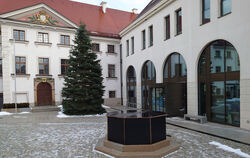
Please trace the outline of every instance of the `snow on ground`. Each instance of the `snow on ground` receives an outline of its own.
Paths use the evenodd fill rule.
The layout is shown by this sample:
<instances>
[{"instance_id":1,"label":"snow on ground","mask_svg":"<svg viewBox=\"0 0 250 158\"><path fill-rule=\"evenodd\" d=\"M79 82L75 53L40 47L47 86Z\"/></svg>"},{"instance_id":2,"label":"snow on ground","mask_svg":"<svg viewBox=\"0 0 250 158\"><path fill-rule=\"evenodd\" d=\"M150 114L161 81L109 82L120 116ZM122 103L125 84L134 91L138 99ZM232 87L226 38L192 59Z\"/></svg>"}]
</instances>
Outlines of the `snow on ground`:
<instances>
[{"instance_id":1,"label":"snow on ground","mask_svg":"<svg viewBox=\"0 0 250 158\"><path fill-rule=\"evenodd\" d=\"M91 115L67 115L63 113L63 107L64 106L60 105L58 106L61 110L62 111L58 112L57 118L68 118L83 117L101 117L106 116L106 113L99 115L101 114Z\"/></svg>"},{"instance_id":2,"label":"snow on ground","mask_svg":"<svg viewBox=\"0 0 250 158\"><path fill-rule=\"evenodd\" d=\"M239 149L235 149L230 147L226 145L224 145L218 142L213 141L208 144L217 146L217 148L230 152L234 153L242 157L246 158L250 158L250 154L249 156L248 154L243 152Z\"/></svg>"},{"instance_id":3,"label":"snow on ground","mask_svg":"<svg viewBox=\"0 0 250 158\"><path fill-rule=\"evenodd\" d=\"M13 113L6 112L2 111L4 112L0 112L0 116L6 116L13 115Z\"/></svg>"},{"instance_id":4,"label":"snow on ground","mask_svg":"<svg viewBox=\"0 0 250 158\"><path fill-rule=\"evenodd\" d=\"M111 107L104 105L101 106L104 108L110 109L109 108Z\"/></svg>"},{"instance_id":5,"label":"snow on ground","mask_svg":"<svg viewBox=\"0 0 250 158\"><path fill-rule=\"evenodd\" d=\"M83 117L101 117L106 116L106 113L99 115L101 114L93 115L67 115L62 112L58 112L57 118L68 118Z\"/></svg>"},{"instance_id":6,"label":"snow on ground","mask_svg":"<svg viewBox=\"0 0 250 158\"><path fill-rule=\"evenodd\" d=\"M17 113L20 114L30 114L30 112L19 112L21 113Z\"/></svg>"}]
</instances>

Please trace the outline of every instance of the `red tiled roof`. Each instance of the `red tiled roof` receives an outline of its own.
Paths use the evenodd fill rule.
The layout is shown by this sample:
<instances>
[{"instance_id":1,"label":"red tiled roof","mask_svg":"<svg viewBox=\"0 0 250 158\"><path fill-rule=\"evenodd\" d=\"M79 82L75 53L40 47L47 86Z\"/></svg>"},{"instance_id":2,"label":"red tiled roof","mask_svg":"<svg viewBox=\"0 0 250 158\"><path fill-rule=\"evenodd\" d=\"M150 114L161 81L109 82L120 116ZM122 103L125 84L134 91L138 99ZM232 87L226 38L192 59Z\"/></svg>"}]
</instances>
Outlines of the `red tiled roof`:
<instances>
[{"instance_id":1,"label":"red tiled roof","mask_svg":"<svg viewBox=\"0 0 250 158\"><path fill-rule=\"evenodd\" d=\"M102 13L102 7L83 3L75 2L68 0L0 0L0 14L2 14L21 9L39 4L43 3L56 11L74 23L78 25L82 22L86 24L87 29L91 32L93 32L93 35L98 35L106 37L112 37L116 38L119 37L119 32L133 21L137 15L130 12L126 12L124 11L107 8L106 13Z\"/></svg>"}]
</instances>

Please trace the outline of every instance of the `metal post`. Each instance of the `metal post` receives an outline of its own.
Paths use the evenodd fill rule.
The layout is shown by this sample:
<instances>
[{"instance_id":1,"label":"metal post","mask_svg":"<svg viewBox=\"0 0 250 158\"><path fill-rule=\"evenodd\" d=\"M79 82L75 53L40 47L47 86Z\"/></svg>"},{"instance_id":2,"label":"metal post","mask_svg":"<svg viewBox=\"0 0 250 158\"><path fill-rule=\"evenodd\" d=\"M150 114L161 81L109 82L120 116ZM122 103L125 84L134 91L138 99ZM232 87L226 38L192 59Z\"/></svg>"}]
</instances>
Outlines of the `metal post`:
<instances>
[{"instance_id":1,"label":"metal post","mask_svg":"<svg viewBox=\"0 0 250 158\"><path fill-rule=\"evenodd\" d=\"M15 113L17 113L17 103L16 90L16 66L15 61L16 63L16 57L15 44L16 41L14 37L14 81L15 95L14 99L15 103Z\"/></svg>"}]
</instances>

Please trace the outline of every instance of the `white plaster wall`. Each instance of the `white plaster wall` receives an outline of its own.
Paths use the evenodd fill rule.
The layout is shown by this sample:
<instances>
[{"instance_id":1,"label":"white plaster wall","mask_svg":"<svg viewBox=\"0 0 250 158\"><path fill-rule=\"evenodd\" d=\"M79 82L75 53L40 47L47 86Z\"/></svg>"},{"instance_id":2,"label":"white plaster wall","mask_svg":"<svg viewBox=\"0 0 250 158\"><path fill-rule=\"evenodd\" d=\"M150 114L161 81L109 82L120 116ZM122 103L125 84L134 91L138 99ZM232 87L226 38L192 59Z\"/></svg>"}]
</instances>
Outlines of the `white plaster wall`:
<instances>
[{"instance_id":1,"label":"white plaster wall","mask_svg":"<svg viewBox=\"0 0 250 158\"><path fill-rule=\"evenodd\" d=\"M17 25L9 23L7 24L1 24L2 39L3 65L3 82L0 78L0 93L2 84L3 86L2 91L4 91L4 103L14 103L15 85L14 75L10 75L14 73L14 43L9 39L13 39L13 29L25 30L25 39L29 42L23 43L16 42L15 47L16 56L26 56L26 74L29 74L29 76L17 76L16 82L17 84L17 102L28 102L32 104L34 103L34 79L39 72L38 61L39 57L45 58L49 58L49 73L55 80L55 100L58 105L62 99L61 94L63 86L64 81L63 77L57 75L61 74L61 59L68 59L70 47L63 47L56 45L60 43L60 35L70 35L71 40L71 44L73 44L75 30L52 29L39 27L35 27L24 25ZM101 64L103 68L103 75L104 79L105 93L104 98L108 98L108 90L115 90L117 93L117 98L120 98L120 84L119 49L119 45L120 41L107 38L101 38L99 39L95 38L93 39L99 41L101 45L100 47L103 52L104 53L98 54L98 58L101 59ZM37 36L38 32L44 32L49 33L49 42L53 44L51 46L34 44L37 40ZM116 64L116 70L117 80L110 80L106 79L108 72L108 64ZM117 55L107 55L107 44L114 44Z\"/></svg>"},{"instance_id":2,"label":"white plaster wall","mask_svg":"<svg viewBox=\"0 0 250 158\"><path fill-rule=\"evenodd\" d=\"M247 6L250 6L250 0L244 0L239 1L235 0L232 0L232 13L223 17L219 17L219 0L210 1L211 15L211 22L201 26L201 0L192 1L182 0L177 0L172 3L148 19L142 19L145 21L123 36L121 42L123 46L123 52L126 52L126 40L131 39L134 35L135 41L135 54L126 57L126 53L123 53L123 75L126 76L127 68L131 65L135 67L137 78L137 100L138 106L141 106L141 69L145 61L150 60L154 63L156 70L156 83L163 83L163 73L164 63L166 59L171 53L176 52L180 53L186 61L187 69L188 95L188 113L193 114L198 114L198 103L197 80L197 66L200 54L205 46L212 41L219 39L223 39L232 43L238 52L240 59L241 66L240 67L241 72L240 75L241 79L250 79L250 73L248 70L248 62L250 59L250 52L249 54L250 46L250 22L249 17L250 11ZM177 36L175 34L176 23L175 16L175 11L180 8L182 8L182 18L183 22L182 29L182 34ZM169 40L164 40L164 18L170 14L171 36ZM152 47L148 47L148 43L149 39L148 34L148 27L153 24L154 36L154 44ZM142 50L142 44L141 31L146 29L146 49ZM126 103L126 85L125 83L123 88L124 92L124 103ZM250 127L246 127L246 121L242 123L241 127L244 128L250 129ZM122 82L126 83L126 78L124 77ZM246 117L250 120L250 115L247 115ZM245 101L241 98L241 103ZM246 105L241 104L241 107L246 106Z\"/></svg>"}]
</instances>

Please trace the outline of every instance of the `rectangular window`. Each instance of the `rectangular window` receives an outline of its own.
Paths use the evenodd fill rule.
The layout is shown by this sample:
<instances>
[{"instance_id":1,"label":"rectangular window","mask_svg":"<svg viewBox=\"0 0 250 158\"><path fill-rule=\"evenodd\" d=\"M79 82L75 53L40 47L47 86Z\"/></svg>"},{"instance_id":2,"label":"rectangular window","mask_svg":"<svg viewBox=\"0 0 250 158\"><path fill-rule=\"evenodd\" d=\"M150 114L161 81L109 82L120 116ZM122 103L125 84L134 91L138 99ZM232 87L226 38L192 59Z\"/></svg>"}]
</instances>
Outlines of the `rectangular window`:
<instances>
[{"instance_id":1,"label":"rectangular window","mask_svg":"<svg viewBox=\"0 0 250 158\"><path fill-rule=\"evenodd\" d=\"M106 52L111 53L115 53L114 48L115 50L115 46L113 45L108 45L108 51Z\"/></svg>"},{"instance_id":2,"label":"rectangular window","mask_svg":"<svg viewBox=\"0 0 250 158\"><path fill-rule=\"evenodd\" d=\"M231 0L221 0L221 16L223 16L227 14L231 13Z\"/></svg>"},{"instance_id":3,"label":"rectangular window","mask_svg":"<svg viewBox=\"0 0 250 158\"><path fill-rule=\"evenodd\" d=\"M70 36L68 35L61 35L60 38L60 44L65 45L70 45Z\"/></svg>"},{"instance_id":4,"label":"rectangular window","mask_svg":"<svg viewBox=\"0 0 250 158\"><path fill-rule=\"evenodd\" d=\"M153 26L150 26L149 29L149 46L153 46Z\"/></svg>"},{"instance_id":5,"label":"rectangular window","mask_svg":"<svg viewBox=\"0 0 250 158\"><path fill-rule=\"evenodd\" d=\"M66 75L66 73L68 70L69 64L68 63L68 59L61 59L61 73L62 75Z\"/></svg>"},{"instance_id":6,"label":"rectangular window","mask_svg":"<svg viewBox=\"0 0 250 158\"><path fill-rule=\"evenodd\" d=\"M168 17L165 17L165 40L170 39L170 16L166 16Z\"/></svg>"},{"instance_id":7,"label":"rectangular window","mask_svg":"<svg viewBox=\"0 0 250 158\"><path fill-rule=\"evenodd\" d=\"M21 30L15 30L13 31L14 33L14 39L17 41L25 41L25 31Z\"/></svg>"},{"instance_id":8,"label":"rectangular window","mask_svg":"<svg viewBox=\"0 0 250 158\"><path fill-rule=\"evenodd\" d=\"M100 52L100 45L97 43L92 43L92 50L95 52Z\"/></svg>"},{"instance_id":9,"label":"rectangular window","mask_svg":"<svg viewBox=\"0 0 250 158\"><path fill-rule=\"evenodd\" d=\"M44 75L48 75L49 73L49 59L47 58L39 58L39 74Z\"/></svg>"},{"instance_id":10,"label":"rectangular window","mask_svg":"<svg viewBox=\"0 0 250 158\"><path fill-rule=\"evenodd\" d=\"M146 34L144 29L142 32L142 49L145 49L146 47Z\"/></svg>"},{"instance_id":11,"label":"rectangular window","mask_svg":"<svg viewBox=\"0 0 250 158\"><path fill-rule=\"evenodd\" d=\"M116 98L116 91L109 91L109 98Z\"/></svg>"},{"instance_id":12,"label":"rectangular window","mask_svg":"<svg viewBox=\"0 0 250 158\"><path fill-rule=\"evenodd\" d=\"M44 33L40 32L38 34L38 42L47 43L49 43L49 38L48 33Z\"/></svg>"},{"instance_id":13,"label":"rectangular window","mask_svg":"<svg viewBox=\"0 0 250 158\"><path fill-rule=\"evenodd\" d=\"M222 72L221 71L221 67L220 66L216 66L216 73Z\"/></svg>"},{"instance_id":14,"label":"rectangular window","mask_svg":"<svg viewBox=\"0 0 250 158\"><path fill-rule=\"evenodd\" d=\"M126 41L127 51L127 56L129 56L129 40Z\"/></svg>"},{"instance_id":15,"label":"rectangular window","mask_svg":"<svg viewBox=\"0 0 250 158\"><path fill-rule=\"evenodd\" d=\"M232 58L231 51L227 51L227 58Z\"/></svg>"},{"instance_id":16,"label":"rectangular window","mask_svg":"<svg viewBox=\"0 0 250 158\"><path fill-rule=\"evenodd\" d=\"M115 77L115 65L109 64L108 67L108 77L113 78Z\"/></svg>"},{"instance_id":17,"label":"rectangular window","mask_svg":"<svg viewBox=\"0 0 250 158\"><path fill-rule=\"evenodd\" d=\"M26 74L26 58L24 57L15 57L15 61L16 63L15 64L16 74L20 74L18 75L22 74Z\"/></svg>"},{"instance_id":18,"label":"rectangular window","mask_svg":"<svg viewBox=\"0 0 250 158\"><path fill-rule=\"evenodd\" d=\"M131 40L131 54L134 54L134 37L132 37Z\"/></svg>"},{"instance_id":19,"label":"rectangular window","mask_svg":"<svg viewBox=\"0 0 250 158\"><path fill-rule=\"evenodd\" d=\"M202 23L204 24L210 22L210 0L202 0Z\"/></svg>"},{"instance_id":20,"label":"rectangular window","mask_svg":"<svg viewBox=\"0 0 250 158\"><path fill-rule=\"evenodd\" d=\"M2 59L0 59L0 76L2 76Z\"/></svg>"},{"instance_id":21,"label":"rectangular window","mask_svg":"<svg viewBox=\"0 0 250 158\"><path fill-rule=\"evenodd\" d=\"M182 10L180 9L176 11L176 34L178 35L182 33Z\"/></svg>"},{"instance_id":22,"label":"rectangular window","mask_svg":"<svg viewBox=\"0 0 250 158\"><path fill-rule=\"evenodd\" d=\"M217 50L216 52L215 50L215 58L221 58L221 52Z\"/></svg>"}]
</instances>

